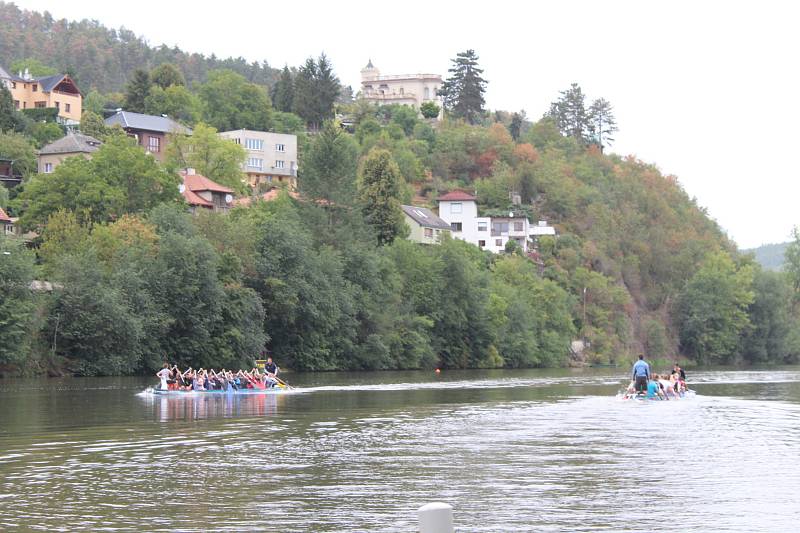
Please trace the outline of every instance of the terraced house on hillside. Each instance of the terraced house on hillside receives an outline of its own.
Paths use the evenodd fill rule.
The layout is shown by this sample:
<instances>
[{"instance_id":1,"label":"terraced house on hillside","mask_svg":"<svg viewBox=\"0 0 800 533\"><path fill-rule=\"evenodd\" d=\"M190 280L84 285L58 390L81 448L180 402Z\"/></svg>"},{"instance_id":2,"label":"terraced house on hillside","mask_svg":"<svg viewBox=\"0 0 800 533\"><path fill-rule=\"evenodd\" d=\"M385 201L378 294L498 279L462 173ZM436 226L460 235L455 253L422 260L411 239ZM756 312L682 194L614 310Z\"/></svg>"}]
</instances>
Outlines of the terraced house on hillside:
<instances>
[{"instance_id":1,"label":"terraced house on hillside","mask_svg":"<svg viewBox=\"0 0 800 533\"><path fill-rule=\"evenodd\" d=\"M242 129L218 133L220 137L231 140L240 145L247 151L247 157L242 169L247 176L247 181L250 186L286 184L290 190L296 190L298 165L297 154L297 135L286 134Z\"/></svg>"},{"instance_id":2,"label":"terraced house on hillside","mask_svg":"<svg viewBox=\"0 0 800 533\"><path fill-rule=\"evenodd\" d=\"M33 77L27 70L16 75L10 74L0 66L0 83L4 84L10 91L16 108L21 110L39 108L56 108L58 112L58 122L67 125L77 125L80 121L82 110L82 95L76 84L69 75L63 74L41 77Z\"/></svg>"}]
</instances>

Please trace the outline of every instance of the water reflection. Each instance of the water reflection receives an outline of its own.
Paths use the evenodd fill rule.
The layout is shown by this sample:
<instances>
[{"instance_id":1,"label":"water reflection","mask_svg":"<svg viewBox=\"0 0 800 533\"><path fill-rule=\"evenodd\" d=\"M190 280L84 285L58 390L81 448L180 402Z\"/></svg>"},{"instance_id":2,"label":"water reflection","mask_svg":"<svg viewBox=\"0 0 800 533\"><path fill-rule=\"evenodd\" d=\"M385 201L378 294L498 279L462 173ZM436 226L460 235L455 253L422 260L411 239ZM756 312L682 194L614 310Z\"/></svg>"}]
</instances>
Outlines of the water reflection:
<instances>
[{"instance_id":1,"label":"water reflection","mask_svg":"<svg viewBox=\"0 0 800 533\"><path fill-rule=\"evenodd\" d=\"M229 395L222 394L173 396L161 396L149 394L142 394L143 401L149 408L153 409L155 419L161 422L166 422L174 420L197 420L216 417L229 418L247 416L274 416L285 400L286 394L269 394Z\"/></svg>"}]
</instances>

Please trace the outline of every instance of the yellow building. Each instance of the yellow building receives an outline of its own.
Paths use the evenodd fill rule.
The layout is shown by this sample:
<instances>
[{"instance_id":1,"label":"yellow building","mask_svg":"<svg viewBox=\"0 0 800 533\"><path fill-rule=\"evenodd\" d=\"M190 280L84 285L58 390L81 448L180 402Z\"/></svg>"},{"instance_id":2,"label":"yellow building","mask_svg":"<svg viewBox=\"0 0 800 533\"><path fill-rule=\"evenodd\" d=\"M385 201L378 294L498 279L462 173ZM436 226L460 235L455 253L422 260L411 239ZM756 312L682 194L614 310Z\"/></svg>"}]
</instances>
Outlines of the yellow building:
<instances>
[{"instance_id":1,"label":"yellow building","mask_svg":"<svg viewBox=\"0 0 800 533\"><path fill-rule=\"evenodd\" d=\"M38 108L54 108L58 109L59 122L70 125L79 123L82 111L82 95L71 77L65 74L34 78L26 71L17 75L13 75L0 68L0 83L4 83L11 93L16 108L20 110Z\"/></svg>"}]
</instances>

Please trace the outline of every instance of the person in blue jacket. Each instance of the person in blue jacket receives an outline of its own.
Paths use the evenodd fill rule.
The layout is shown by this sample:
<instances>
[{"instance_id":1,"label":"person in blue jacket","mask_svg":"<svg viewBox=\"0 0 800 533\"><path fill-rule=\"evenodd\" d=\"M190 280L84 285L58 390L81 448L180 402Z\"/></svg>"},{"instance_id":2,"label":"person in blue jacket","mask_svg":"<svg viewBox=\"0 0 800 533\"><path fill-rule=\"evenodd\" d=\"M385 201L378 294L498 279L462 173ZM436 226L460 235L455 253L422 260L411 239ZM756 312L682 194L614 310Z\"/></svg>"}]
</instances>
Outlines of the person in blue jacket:
<instances>
[{"instance_id":1,"label":"person in blue jacket","mask_svg":"<svg viewBox=\"0 0 800 533\"><path fill-rule=\"evenodd\" d=\"M648 363L644 359L644 355L640 353L639 360L633 365L632 374L632 379L634 382L635 391L642 392L646 391L648 383L650 379L650 368Z\"/></svg>"}]
</instances>

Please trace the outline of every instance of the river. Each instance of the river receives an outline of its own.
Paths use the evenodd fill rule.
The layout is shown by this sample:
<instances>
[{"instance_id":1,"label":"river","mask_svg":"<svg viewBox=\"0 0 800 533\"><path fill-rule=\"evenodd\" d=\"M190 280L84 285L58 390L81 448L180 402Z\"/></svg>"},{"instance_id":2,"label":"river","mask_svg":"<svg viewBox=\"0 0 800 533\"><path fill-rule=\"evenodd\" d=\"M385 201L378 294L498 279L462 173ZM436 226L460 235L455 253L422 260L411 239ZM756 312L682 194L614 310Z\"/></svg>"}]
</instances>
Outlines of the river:
<instances>
[{"instance_id":1,"label":"river","mask_svg":"<svg viewBox=\"0 0 800 533\"><path fill-rule=\"evenodd\" d=\"M289 394L227 398L156 398L139 394L154 378L90 378L0 381L0 530L296 531L415 531L417 507L434 500L453 504L457 531L797 531L800 507L800 366L744 371L721 369L689 371L689 381L698 394L694 399L665 402L625 402L614 397L626 373L623 369L409 372L286 375L296 389Z\"/></svg>"}]
</instances>

